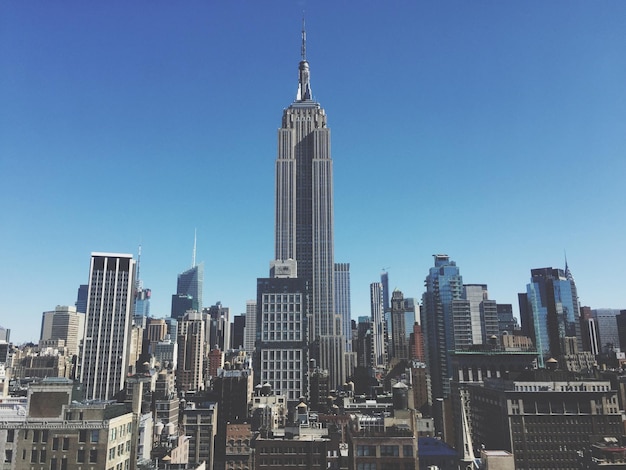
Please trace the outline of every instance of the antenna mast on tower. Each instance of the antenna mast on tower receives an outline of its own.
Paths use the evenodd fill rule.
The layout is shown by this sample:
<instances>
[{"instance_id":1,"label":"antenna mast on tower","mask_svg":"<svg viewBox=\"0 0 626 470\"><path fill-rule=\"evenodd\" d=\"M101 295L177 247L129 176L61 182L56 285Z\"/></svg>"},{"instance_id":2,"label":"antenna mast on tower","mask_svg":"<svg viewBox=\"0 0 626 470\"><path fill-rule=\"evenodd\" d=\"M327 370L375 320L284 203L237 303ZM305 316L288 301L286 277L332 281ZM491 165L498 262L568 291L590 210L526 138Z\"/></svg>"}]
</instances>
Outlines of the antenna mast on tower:
<instances>
[{"instance_id":1,"label":"antenna mast on tower","mask_svg":"<svg viewBox=\"0 0 626 470\"><path fill-rule=\"evenodd\" d=\"M194 229L194 241L192 259L192 268L196 266L196 253L197 235L197 229Z\"/></svg>"}]
</instances>

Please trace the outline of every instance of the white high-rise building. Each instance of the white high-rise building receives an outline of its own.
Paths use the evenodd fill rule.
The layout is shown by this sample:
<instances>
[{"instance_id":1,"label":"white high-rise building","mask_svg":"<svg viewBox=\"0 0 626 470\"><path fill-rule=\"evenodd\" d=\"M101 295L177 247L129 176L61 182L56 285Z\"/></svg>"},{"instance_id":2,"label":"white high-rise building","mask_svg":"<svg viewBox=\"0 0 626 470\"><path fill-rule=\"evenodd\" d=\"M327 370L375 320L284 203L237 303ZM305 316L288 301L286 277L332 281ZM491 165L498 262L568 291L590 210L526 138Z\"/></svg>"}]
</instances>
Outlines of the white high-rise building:
<instances>
[{"instance_id":1,"label":"white high-rise building","mask_svg":"<svg viewBox=\"0 0 626 470\"><path fill-rule=\"evenodd\" d=\"M81 378L87 399L111 399L124 388L126 376L129 370L129 365L132 319L135 285L135 261L130 254L92 253L90 263L88 297L85 334L81 356Z\"/></svg>"}]
</instances>

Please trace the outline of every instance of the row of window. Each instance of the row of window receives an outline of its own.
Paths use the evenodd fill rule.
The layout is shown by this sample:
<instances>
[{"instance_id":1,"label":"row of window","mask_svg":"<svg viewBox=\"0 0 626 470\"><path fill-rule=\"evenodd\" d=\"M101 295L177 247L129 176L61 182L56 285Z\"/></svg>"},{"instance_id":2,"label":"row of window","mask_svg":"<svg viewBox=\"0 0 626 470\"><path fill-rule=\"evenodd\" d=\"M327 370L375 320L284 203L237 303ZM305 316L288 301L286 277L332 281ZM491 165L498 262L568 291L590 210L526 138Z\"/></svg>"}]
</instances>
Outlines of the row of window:
<instances>
[{"instance_id":1,"label":"row of window","mask_svg":"<svg viewBox=\"0 0 626 470\"><path fill-rule=\"evenodd\" d=\"M281 332L270 332L264 331L262 336L264 341L302 341L302 335L301 331L294 331L279 333Z\"/></svg>"},{"instance_id":2,"label":"row of window","mask_svg":"<svg viewBox=\"0 0 626 470\"><path fill-rule=\"evenodd\" d=\"M270 349L265 349L261 351L263 360L300 360L302 351L301 350L287 349L280 350Z\"/></svg>"},{"instance_id":3,"label":"row of window","mask_svg":"<svg viewBox=\"0 0 626 470\"><path fill-rule=\"evenodd\" d=\"M99 430L95 429L91 430L79 430L78 439L78 443L85 443L89 441L91 443L97 443L99 439ZM32 430L32 443L47 443L49 438L49 430ZM59 442L60 438L55 436L52 442L53 450L59 450ZM14 430L12 429L7 432L7 442L14 442ZM63 446L63 450L67 450L69 445L69 437L63 437L62 440ZM28 440L31 435L31 430L25 430L24 435L25 440Z\"/></svg>"},{"instance_id":4,"label":"row of window","mask_svg":"<svg viewBox=\"0 0 626 470\"><path fill-rule=\"evenodd\" d=\"M124 452L129 453L130 451L131 442L130 440L125 443L126 444L122 443L117 446L118 447L114 446L110 448L109 447L108 456L108 460L112 460L116 458L116 452L118 457L124 454Z\"/></svg>"},{"instance_id":5,"label":"row of window","mask_svg":"<svg viewBox=\"0 0 626 470\"><path fill-rule=\"evenodd\" d=\"M45 463L47 458L47 451L44 449L40 450L36 449L32 449L30 456L30 463ZM85 449L77 449L76 463L85 463L86 461L87 454ZM98 454L97 449L90 449L88 455L88 463L97 463L98 459ZM53 470L52 462L54 462L54 468L56 468L57 457L53 457L51 460L51 470ZM26 460L26 451L24 448L22 456L22 460ZM63 455L62 461L67 467L67 458Z\"/></svg>"},{"instance_id":6,"label":"row of window","mask_svg":"<svg viewBox=\"0 0 626 470\"><path fill-rule=\"evenodd\" d=\"M400 445L382 445L378 446L374 445L357 445L356 450L357 456L377 456L377 446L379 451L378 456L387 456L396 457L400 456ZM413 457L413 447L410 445L402 445L402 457Z\"/></svg>"},{"instance_id":7,"label":"row of window","mask_svg":"<svg viewBox=\"0 0 626 470\"><path fill-rule=\"evenodd\" d=\"M264 367L262 370L262 376L265 381L270 380L289 379L294 380L292 379L300 380L300 371L296 370L296 371L291 370L287 371L278 371L274 372L271 368Z\"/></svg>"},{"instance_id":8,"label":"row of window","mask_svg":"<svg viewBox=\"0 0 626 470\"><path fill-rule=\"evenodd\" d=\"M282 302L283 303L292 302L290 303L297 302L301 302L301 294L263 294L263 302L266 303Z\"/></svg>"}]
</instances>

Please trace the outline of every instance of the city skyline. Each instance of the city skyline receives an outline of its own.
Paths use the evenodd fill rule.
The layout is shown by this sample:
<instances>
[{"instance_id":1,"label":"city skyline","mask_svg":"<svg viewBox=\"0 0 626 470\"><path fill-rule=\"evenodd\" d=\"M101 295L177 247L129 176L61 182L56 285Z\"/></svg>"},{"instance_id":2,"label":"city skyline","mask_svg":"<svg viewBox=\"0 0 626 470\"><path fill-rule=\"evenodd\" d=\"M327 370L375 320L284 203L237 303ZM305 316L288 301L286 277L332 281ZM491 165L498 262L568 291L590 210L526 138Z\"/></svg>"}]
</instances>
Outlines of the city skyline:
<instances>
[{"instance_id":1,"label":"city skyline","mask_svg":"<svg viewBox=\"0 0 626 470\"><path fill-rule=\"evenodd\" d=\"M275 134L281 106L288 107L295 93L294 62L299 59L302 8L306 7L308 59L313 69L314 99L324 104L333 134L335 221L335 261L350 263L352 318L369 314L369 285L378 279L383 268L389 272L390 289L400 288L406 297L421 298L433 253L446 253L460 265L465 283L487 283L491 299L517 307L517 294L525 291L532 268L564 268L565 250L582 305L600 308L626 308L622 290L626 251L621 240L625 194L619 188L626 171L626 105L624 45L626 5L619 2L527 2L522 5L452 2L434 4L399 2L386 7L366 2L355 6L321 2L314 5L283 1L270 4L207 5L190 1L185 8L150 3L90 5L67 1L66 8L41 2L0 5L0 65L6 72L0 79L0 172L5 175L0 206L3 217L0 250L0 325L11 330L12 342L36 341L42 312L75 302L78 286L88 282L90 252L136 253L142 245L141 274L144 286L152 290L151 312L154 317L167 317L178 274L190 268L194 230L198 228L198 261L205 263L204 306L221 301L235 315L246 311L246 301L255 298L256 278L266 276L271 258L274 221L272 181L276 156Z\"/></svg>"}]
</instances>

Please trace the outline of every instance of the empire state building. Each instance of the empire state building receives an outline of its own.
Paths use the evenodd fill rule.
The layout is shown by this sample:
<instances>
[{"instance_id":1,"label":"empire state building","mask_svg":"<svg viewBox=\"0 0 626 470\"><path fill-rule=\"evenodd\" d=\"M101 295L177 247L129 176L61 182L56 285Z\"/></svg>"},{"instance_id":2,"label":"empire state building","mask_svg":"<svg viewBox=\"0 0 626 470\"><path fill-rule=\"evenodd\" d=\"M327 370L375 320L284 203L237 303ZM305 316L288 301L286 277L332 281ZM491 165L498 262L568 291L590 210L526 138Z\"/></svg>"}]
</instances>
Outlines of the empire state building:
<instances>
[{"instance_id":1,"label":"empire state building","mask_svg":"<svg viewBox=\"0 0 626 470\"><path fill-rule=\"evenodd\" d=\"M325 111L312 97L309 63L306 59L306 34L303 27L297 98L283 113L282 125L278 132L278 152L276 166L275 260L297 260L297 277L306 280L309 286L309 310L311 317L309 328L309 341L319 346L312 348L312 357L318 359L320 368L329 370L331 386L341 386L345 380L343 351L345 346L341 334L341 317L335 312L334 295L334 267L333 192L332 163L330 149L330 132Z\"/></svg>"}]
</instances>

